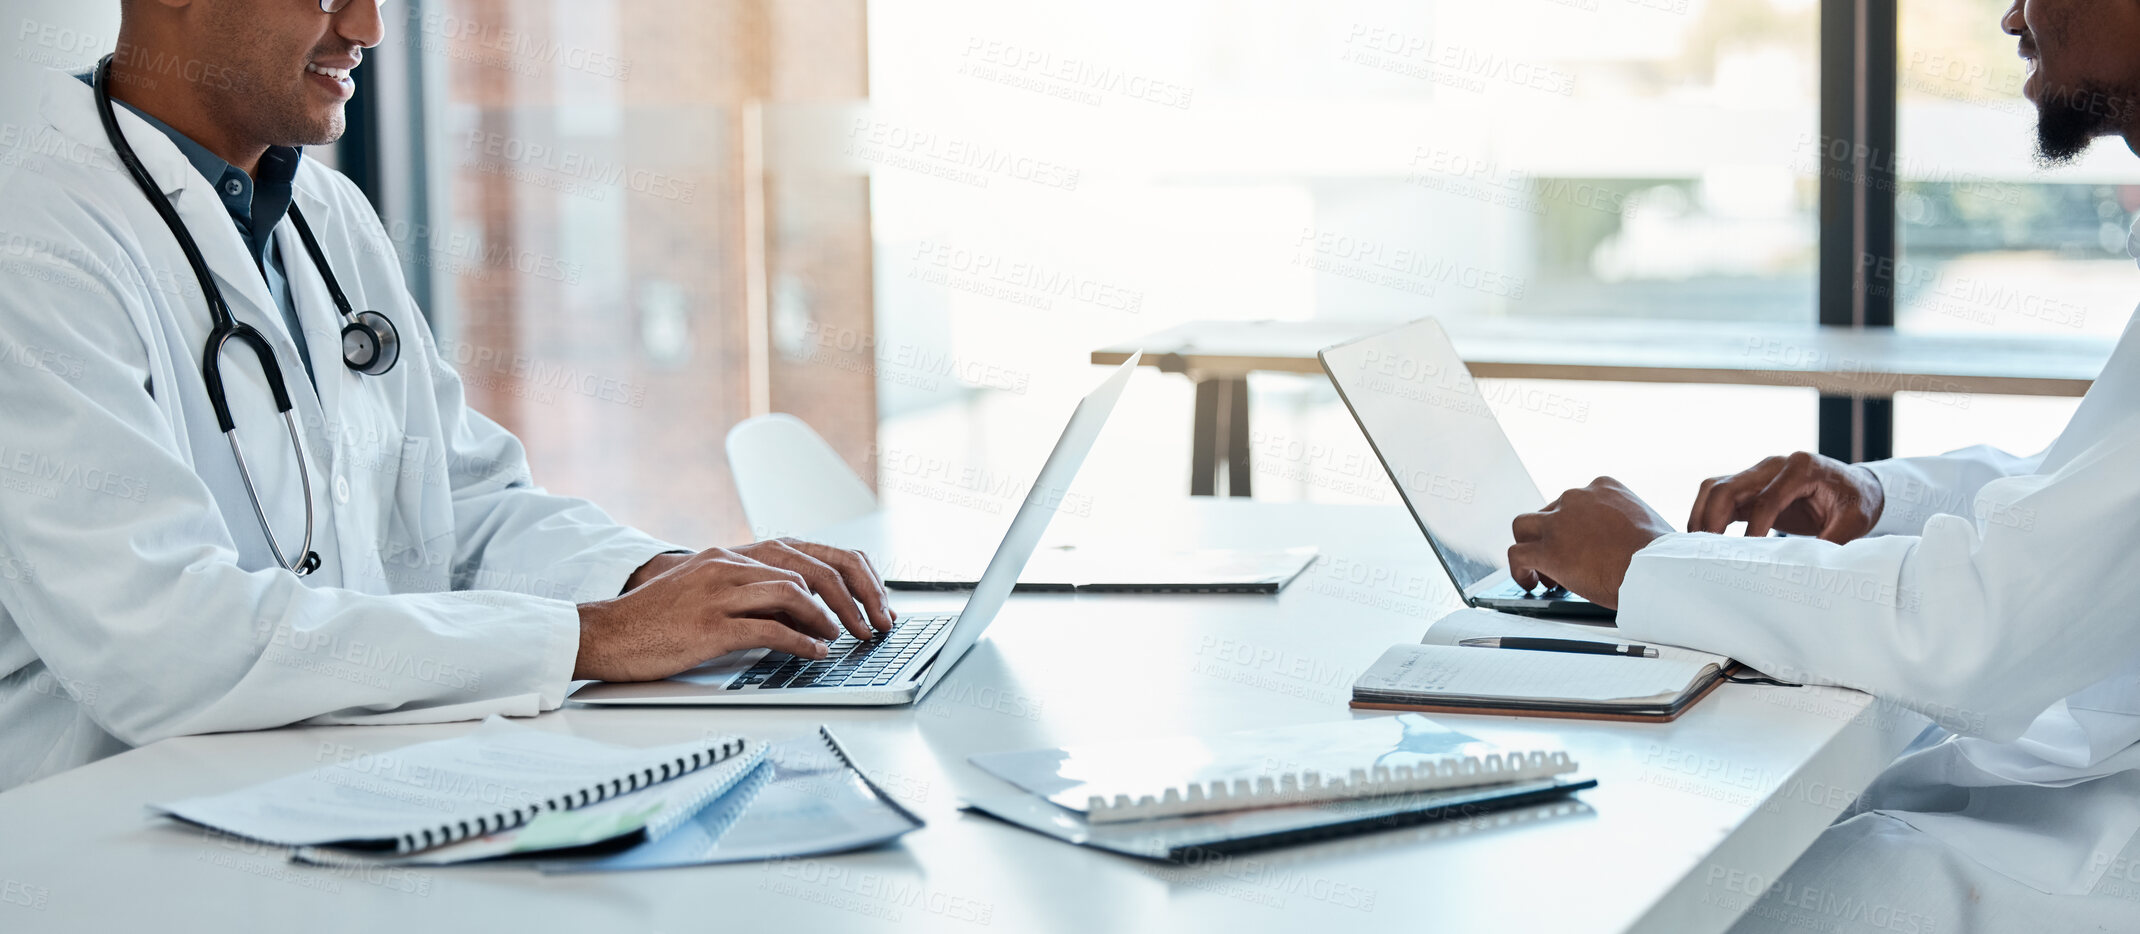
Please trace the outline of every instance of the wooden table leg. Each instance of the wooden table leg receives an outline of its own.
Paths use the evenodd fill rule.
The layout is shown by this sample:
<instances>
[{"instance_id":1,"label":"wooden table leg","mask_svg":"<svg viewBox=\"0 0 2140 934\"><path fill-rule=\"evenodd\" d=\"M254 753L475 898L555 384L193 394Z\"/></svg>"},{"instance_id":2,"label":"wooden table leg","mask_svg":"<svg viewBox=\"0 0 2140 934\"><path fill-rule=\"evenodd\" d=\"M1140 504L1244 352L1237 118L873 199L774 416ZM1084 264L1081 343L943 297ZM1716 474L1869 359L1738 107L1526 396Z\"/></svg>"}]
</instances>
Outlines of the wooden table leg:
<instances>
[{"instance_id":1,"label":"wooden table leg","mask_svg":"<svg viewBox=\"0 0 2140 934\"><path fill-rule=\"evenodd\" d=\"M1246 497L1251 496L1251 479L1248 386L1246 378L1212 378L1195 381L1196 388L1192 446L1191 495L1217 495L1218 479L1223 466L1229 496Z\"/></svg>"},{"instance_id":2,"label":"wooden table leg","mask_svg":"<svg viewBox=\"0 0 2140 934\"><path fill-rule=\"evenodd\" d=\"M1192 439L1192 463L1190 485L1191 496L1215 496L1218 456L1219 416L1220 380L1200 380L1195 382L1195 394Z\"/></svg>"},{"instance_id":3,"label":"wooden table leg","mask_svg":"<svg viewBox=\"0 0 2140 934\"><path fill-rule=\"evenodd\" d=\"M1226 380L1221 400L1224 414L1221 424L1225 429L1229 487L1231 496L1247 498L1251 496L1251 479L1248 381L1244 378Z\"/></svg>"}]
</instances>

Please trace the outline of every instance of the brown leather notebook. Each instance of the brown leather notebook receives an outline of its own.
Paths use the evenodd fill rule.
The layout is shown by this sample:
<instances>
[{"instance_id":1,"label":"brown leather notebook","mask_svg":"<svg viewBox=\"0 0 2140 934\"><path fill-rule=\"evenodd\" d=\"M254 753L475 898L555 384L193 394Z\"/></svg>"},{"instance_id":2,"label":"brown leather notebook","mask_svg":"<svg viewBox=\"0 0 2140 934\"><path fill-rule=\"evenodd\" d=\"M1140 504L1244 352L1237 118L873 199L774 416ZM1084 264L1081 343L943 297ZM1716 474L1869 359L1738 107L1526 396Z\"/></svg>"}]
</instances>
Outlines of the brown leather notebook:
<instances>
[{"instance_id":1,"label":"brown leather notebook","mask_svg":"<svg viewBox=\"0 0 2140 934\"><path fill-rule=\"evenodd\" d=\"M1353 683L1352 708L1658 722L1672 721L1726 680L1736 665L1726 657L1673 646L1647 645L1647 656L1462 646L1463 640L1493 637L1566 640L1594 644L1636 645L1613 627L1535 619L1469 608L1452 613L1431 627L1422 643L1393 645Z\"/></svg>"},{"instance_id":2,"label":"brown leather notebook","mask_svg":"<svg viewBox=\"0 0 2140 934\"><path fill-rule=\"evenodd\" d=\"M1656 710L1634 711L1623 709L1610 711L1540 706L1471 706L1427 704L1367 702L1355 699L1348 706L1354 709L1485 715L1521 716L1566 719L1602 720L1663 723L1673 721L1729 679L1721 672L1697 692Z\"/></svg>"}]
</instances>

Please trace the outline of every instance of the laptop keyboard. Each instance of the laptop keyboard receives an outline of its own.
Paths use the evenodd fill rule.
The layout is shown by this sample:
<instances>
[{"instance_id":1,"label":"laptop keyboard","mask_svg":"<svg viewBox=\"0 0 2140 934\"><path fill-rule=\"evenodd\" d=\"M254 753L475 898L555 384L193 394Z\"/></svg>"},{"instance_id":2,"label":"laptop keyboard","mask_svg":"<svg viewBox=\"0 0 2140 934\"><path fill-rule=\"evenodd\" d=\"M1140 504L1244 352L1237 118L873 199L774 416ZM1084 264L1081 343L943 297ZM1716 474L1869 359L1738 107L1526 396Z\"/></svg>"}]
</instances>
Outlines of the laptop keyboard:
<instances>
[{"instance_id":1,"label":"laptop keyboard","mask_svg":"<svg viewBox=\"0 0 2140 934\"><path fill-rule=\"evenodd\" d=\"M845 632L829 645L826 659L807 660L782 652L771 652L724 689L739 690L753 685L761 689L879 686L889 685L916 655L930 644L934 636L956 619L956 614L903 616L892 629L869 640L860 640Z\"/></svg>"},{"instance_id":2,"label":"laptop keyboard","mask_svg":"<svg viewBox=\"0 0 2140 934\"><path fill-rule=\"evenodd\" d=\"M1573 596L1566 588L1557 585L1527 592L1513 580L1509 580L1495 590L1482 596L1493 599L1531 599L1554 600L1580 599Z\"/></svg>"}]
</instances>

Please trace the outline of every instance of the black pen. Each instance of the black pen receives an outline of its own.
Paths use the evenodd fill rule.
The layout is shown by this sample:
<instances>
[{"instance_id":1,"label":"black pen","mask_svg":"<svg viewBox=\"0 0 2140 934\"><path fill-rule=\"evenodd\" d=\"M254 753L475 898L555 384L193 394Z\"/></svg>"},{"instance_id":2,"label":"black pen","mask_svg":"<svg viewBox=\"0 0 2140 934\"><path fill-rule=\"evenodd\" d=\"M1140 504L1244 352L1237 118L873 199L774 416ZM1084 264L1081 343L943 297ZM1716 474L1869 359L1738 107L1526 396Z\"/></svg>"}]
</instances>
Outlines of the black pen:
<instances>
[{"instance_id":1,"label":"black pen","mask_svg":"<svg viewBox=\"0 0 2140 934\"><path fill-rule=\"evenodd\" d=\"M1604 643L1551 638L1508 637L1486 637L1460 640L1459 646L1591 654L1614 655L1629 657L1657 658L1657 649L1637 644Z\"/></svg>"}]
</instances>

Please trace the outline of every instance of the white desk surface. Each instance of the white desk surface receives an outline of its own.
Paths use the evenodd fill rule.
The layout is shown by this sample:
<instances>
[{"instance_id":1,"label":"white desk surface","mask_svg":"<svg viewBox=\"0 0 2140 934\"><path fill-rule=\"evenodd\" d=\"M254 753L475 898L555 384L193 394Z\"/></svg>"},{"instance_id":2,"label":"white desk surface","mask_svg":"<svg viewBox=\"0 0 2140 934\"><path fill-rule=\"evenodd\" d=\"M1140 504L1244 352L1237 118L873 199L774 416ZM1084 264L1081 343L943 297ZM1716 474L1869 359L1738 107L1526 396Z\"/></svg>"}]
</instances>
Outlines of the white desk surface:
<instances>
[{"instance_id":1,"label":"white desk surface","mask_svg":"<svg viewBox=\"0 0 2140 934\"><path fill-rule=\"evenodd\" d=\"M1210 500L1137 509L1142 527L1123 516L1065 517L1050 538L1089 541L1094 528L1142 528L1145 539L1244 547L1318 544L1324 557L1280 596L1017 595L954 673L916 709L563 709L532 721L537 727L644 745L728 730L776 738L829 723L887 791L917 809L929 826L884 849L812 860L553 878L510 867L351 872L287 866L279 853L146 816L146 803L218 791L308 768L345 747L371 752L462 733L471 723L402 727L307 727L167 740L0 795L0 877L13 897L0 901L0 931L252 930L361 931L1201 931L1427 929L1436 931L1721 932L1903 745L1922 722L1850 691L1727 685L1671 725L1461 716L1435 718L1490 741L1560 740L1601 784L1563 805L1294 847L1181 869L1078 848L957 809L962 792L996 782L964 761L973 753L1093 740L1346 719L1350 680L1389 643L1413 640L1453 599L1417 532L1401 509ZM884 540L883 525L942 533L960 523L921 523L898 514L856 522L824 536L855 544ZM921 610L947 596L902 594L898 604Z\"/></svg>"}]
</instances>

